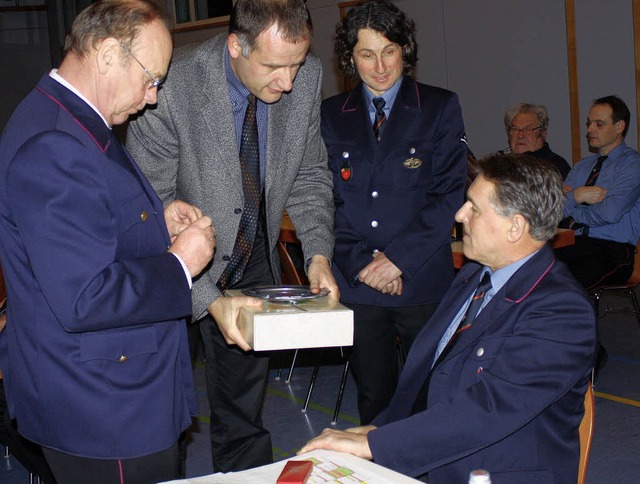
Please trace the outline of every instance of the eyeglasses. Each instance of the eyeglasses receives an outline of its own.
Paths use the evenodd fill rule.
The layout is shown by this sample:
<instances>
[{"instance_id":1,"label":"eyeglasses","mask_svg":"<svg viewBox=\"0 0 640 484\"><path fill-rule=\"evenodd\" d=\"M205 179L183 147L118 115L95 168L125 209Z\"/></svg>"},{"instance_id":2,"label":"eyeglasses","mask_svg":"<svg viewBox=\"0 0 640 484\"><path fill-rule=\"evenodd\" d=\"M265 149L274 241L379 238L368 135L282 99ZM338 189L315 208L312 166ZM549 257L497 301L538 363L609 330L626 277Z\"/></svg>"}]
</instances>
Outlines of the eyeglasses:
<instances>
[{"instance_id":1,"label":"eyeglasses","mask_svg":"<svg viewBox=\"0 0 640 484\"><path fill-rule=\"evenodd\" d=\"M145 66L135 57L131 51L125 44L121 42L120 44L123 50L129 55L137 62L147 75L151 82L147 86L148 89L157 88L163 81L163 79L159 79L153 76Z\"/></svg>"},{"instance_id":2,"label":"eyeglasses","mask_svg":"<svg viewBox=\"0 0 640 484\"><path fill-rule=\"evenodd\" d=\"M538 129L541 129L542 127L541 125L534 127L531 126L521 127L511 125L508 129L510 133L523 133L527 135L532 133L533 132Z\"/></svg>"}]
</instances>

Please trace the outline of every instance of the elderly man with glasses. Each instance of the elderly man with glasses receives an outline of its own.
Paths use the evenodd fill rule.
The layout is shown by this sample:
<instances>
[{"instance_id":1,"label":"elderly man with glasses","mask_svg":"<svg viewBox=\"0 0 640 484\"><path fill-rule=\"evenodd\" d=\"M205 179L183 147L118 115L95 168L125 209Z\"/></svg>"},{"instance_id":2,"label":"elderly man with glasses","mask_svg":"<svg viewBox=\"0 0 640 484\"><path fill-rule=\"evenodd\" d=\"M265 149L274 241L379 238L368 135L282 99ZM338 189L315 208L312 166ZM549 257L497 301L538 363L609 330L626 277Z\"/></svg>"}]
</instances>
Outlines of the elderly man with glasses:
<instances>
[{"instance_id":1,"label":"elderly man with glasses","mask_svg":"<svg viewBox=\"0 0 640 484\"><path fill-rule=\"evenodd\" d=\"M564 180L570 170L570 166L565 159L551 150L546 140L549 118L546 106L523 103L519 103L506 110L504 117L504 123L508 138L509 148L503 151L518 154L526 153L535 158L544 160L552 164L560 173Z\"/></svg>"},{"instance_id":2,"label":"elderly man with glasses","mask_svg":"<svg viewBox=\"0 0 640 484\"><path fill-rule=\"evenodd\" d=\"M197 413L185 322L192 311L191 282L211 260L216 241L210 219L194 206L177 200L165 207L111 128L157 100L157 87L166 74L173 48L165 14L150 0L105 0L94 3L77 16L66 41L64 58L59 68L48 73L15 111L0 140L0 253L8 290L7 325L0 337L0 358L10 415L16 418L19 434L40 445L57 483L152 483L180 477L178 439Z\"/></svg>"}]
</instances>

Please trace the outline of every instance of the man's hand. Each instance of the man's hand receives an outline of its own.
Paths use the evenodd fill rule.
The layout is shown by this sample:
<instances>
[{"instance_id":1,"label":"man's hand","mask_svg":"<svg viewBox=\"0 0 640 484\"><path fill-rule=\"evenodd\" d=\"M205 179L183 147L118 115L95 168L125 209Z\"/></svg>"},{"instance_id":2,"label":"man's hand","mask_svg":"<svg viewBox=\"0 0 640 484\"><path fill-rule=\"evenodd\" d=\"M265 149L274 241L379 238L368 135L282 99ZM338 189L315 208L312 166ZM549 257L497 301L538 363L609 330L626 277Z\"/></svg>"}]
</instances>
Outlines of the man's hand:
<instances>
[{"instance_id":1,"label":"man's hand","mask_svg":"<svg viewBox=\"0 0 640 484\"><path fill-rule=\"evenodd\" d=\"M589 205L595 204L601 202L605 199L607 193L606 189L596 186L583 186L573 190L574 196L576 203L585 203Z\"/></svg>"},{"instance_id":2,"label":"man's hand","mask_svg":"<svg viewBox=\"0 0 640 484\"><path fill-rule=\"evenodd\" d=\"M348 453L366 459L372 459L372 454L369 446L367 437L368 433L377 427L369 425L349 429L342 431L331 429L324 429L322 433L305 444L297 453L299 455L317 449L325 449L335 451Z\"/></svg>"},{"instance_id":3,"label":"man's hand","mask_svg":"<svg viewBox=\"0 0 640 484\"><path fill-rule=\"evenodd\" d=\"M262 305L262 300L257 298L245 296L236 296L232 297L220 297L208 306L208 311L215 321L223 336L227 344L235 344L245 351L249 351L252 349L242 336L236 322L239 312L242 307L260 308Z\"/></svg>"},{"instance_id":4,"label":"man's hand","mask_svg":"<svg viewBox=\"0 0 640 484\"><path fill-rule=\"evenodd\" d=\"M339 301L340 296L338 287L331 271L330 263L327 258L321 255L313 255L308 270L308 277L310 284L310 289L312 293L317 294L322 289L326 289L330 290L329 297L333 298L335 301Z\"/></svg>"},{"instance_id":5,"label":"man's hand","mask_svg":"<svg viewBox=\"0 0 640 484\"><path fill-rule=\"evenodd\" d=\"M402 273L393 262L390 261L383 252L378 252L374 254L373 259L366 267L359 272L358 279L363 283L379 291L384 292L385 287L400 277Z\"/></svg>"},{"instance_id":6,"label":"man's hand","mask_svg":"<svg viewBox=\"0 0 640 484\"><path fill-rule=\"evenodd\" d=\"M198 219L202 218L203 214L199 208L180 200L175 200L167 205L164 210L164 214L165 220L172 243L176 237L186 228Z\"/></svg>"},{"instance_id":7,"label":"man's hand","mask_svg":"<svg viewBox=\"0 0 640 484\"><path fill-rule=\"evenodd\" d=\"M398 276L398 278L394 280L383 288L381 292L384 294L395 295L401 295L403 286L402 278Z\"/></svg>"},{"instance_id":8,"label":"man's hand","mask_svg":"<svg viewBox=\"0 0 640 484\"><path fill-rule=\"evenodd\" d=\"M212 226L210 217L203 216L185 228L175 237L173 242L168 251L179 256L187 267L192 278L199 274L207 265L212 258L215 245L215 231Z\"/></svg>"}]
</instances>

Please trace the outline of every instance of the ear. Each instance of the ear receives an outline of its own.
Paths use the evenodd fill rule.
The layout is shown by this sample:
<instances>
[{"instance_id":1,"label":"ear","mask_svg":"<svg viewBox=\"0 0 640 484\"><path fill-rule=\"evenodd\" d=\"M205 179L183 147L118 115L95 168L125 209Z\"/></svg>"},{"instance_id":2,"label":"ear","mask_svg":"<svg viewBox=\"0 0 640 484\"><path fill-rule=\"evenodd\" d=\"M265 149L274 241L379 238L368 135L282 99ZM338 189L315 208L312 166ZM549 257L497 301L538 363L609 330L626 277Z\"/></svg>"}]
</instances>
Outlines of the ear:
<instances>
[{"instance_id":1,"label":"ear","mask_svg":"<svg viewBox=\"0 0 640 484\"><path fill-rule=\"evenodd\" d=\"M511 219L511 224L508 230L507 238L509 242L514 243L519 241L524 235L528 229L528 224L525 218L520 214L515 214Z\"/></svg>"},{"instance_id":2,"label":"ear","mask_svg":"<svg viewBox=\"0 0 640 484\"><path fill-rule=\"evenodd\" d=\"M235 33L229 34L227 43L230 57L233 59L236 59L242 55L242 47L238 38Z\"/></svg>"},{"instance_id":3,"label":"ear","mask_svg":"<svg viewBox=\"0 0 640 484\"><path fill-rule=\"evenodd\" d=\"M101 41L96 47L96 60L98 71L102 74L104 74L114 67L121 63L121 55L122 55L120 43L117 39L110 37Z\"/></svg>"},{"instance_id":4,"label":"ear","mask_svg":"<svg viewBox=\"0 0 640 484\"><path fill-rule=\"evenodd\" d=\"M621 120L616 123L615 124L616 133L619 134L623 133L624 130L626 126L626 124L624 120Z\"/></svg>"}]
</instances>

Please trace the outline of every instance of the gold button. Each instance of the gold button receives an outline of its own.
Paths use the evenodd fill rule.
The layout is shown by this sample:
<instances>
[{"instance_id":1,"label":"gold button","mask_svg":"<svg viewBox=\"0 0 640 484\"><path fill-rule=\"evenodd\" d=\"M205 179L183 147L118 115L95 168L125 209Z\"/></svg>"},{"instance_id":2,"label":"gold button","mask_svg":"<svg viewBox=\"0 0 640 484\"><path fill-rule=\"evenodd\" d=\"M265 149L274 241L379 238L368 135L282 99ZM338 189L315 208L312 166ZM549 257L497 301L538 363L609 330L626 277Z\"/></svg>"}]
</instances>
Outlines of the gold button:
<instances>
[{"instance_id":1,"label":"gold button","mask_svg":"<svg viewBox=\"0 0 640 484\"><path fill-rule=\"evenodd\" d=\"M148 216L148 215L147 211L142 211L140 215L140 217L143 222L147 220Z\"/></svg>"},{"instance_id":2,"label":"gold button","mask_svg":"<svg viewBox=\"0 0 640 484\"><path fill-rule=\"evenodd\" d=\"M121 363L125 362L128 358L127 356L123 355L118 359L119 364L120 363Z\"/></svg>"}]
</instances>

